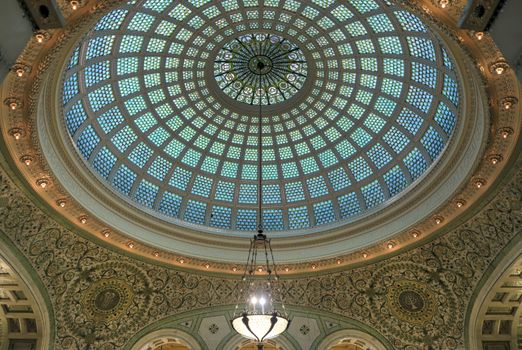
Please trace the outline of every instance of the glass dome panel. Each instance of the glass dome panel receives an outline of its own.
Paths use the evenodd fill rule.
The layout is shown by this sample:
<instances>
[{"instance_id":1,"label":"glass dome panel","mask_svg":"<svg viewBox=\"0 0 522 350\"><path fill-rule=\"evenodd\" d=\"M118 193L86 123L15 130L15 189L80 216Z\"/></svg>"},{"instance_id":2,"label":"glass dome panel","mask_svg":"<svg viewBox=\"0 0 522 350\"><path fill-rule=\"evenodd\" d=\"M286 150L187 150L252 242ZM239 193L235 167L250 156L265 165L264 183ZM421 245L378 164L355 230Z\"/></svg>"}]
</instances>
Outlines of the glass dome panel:
<instances>
[{"instance_id":1,"label":"glass dome panel","mask_svg":"<svg viewBox=\"0 0 522 350\"><path fill-rule=\"evenodd\" d=\"M332 223L349 223L367 214L380 210L426 174L443 152L458 122L460 86L451 54L419 18L390 1L260 1L198 1L145 0L128 2L101 18L73 50L65 69L62 87L62 99L65 127L79 156L94 175L118 196L151 215L178 225L197 225L201 230L239 232L255 230L257 225L258 189L258 130L262 132L263 221L267 231L316 232ZM272 90L290 78L284 74L280 80L267 80L261 104L274 106L259 119L258 109L249 109L260 102L253 89L249 98L238 99L217 75L227 72L225 53L237 40L257 45L287 42L289 47L279 53L291 60L283 68L301 73L292 77L300 84L288 94ZM288 51L296 52L290 59Z\"/></svg>"}]
</instances>

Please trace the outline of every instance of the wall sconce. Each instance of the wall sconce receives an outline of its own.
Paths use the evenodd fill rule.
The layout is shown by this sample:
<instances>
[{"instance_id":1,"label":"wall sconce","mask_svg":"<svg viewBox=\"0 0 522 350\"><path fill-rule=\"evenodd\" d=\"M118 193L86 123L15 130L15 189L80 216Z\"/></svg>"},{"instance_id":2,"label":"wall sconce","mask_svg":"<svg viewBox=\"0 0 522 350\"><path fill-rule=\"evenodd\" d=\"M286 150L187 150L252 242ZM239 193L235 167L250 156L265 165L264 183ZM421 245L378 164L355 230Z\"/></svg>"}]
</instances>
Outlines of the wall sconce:
<instances>
[{"instance_id":1,"label":"wall sconce","mask_svg":"<svg viewBox=\"0 0 522 350\"><path fill-rule=\"evenodd\" d=\"M44 178L41 178L36 181L37 186L41 187L42 189L46 188L49 184L49 180Z\"/></svg>"},{"instance_id":2,"label":"wall sconce","mask_svg":"<svg viewBox=\"0 0 522 350\"><path fill-rule=\"evenodd\" d=\"M18 98L12 97L8 98L7 97L4 101L4 104L8 106L11 110L15 110L21 107L21 102Z\"/></svg>"},{"instance_id":3,"label":"wall sconce","mask_svg":"<svg viewBox=\"0 0 522 350\"><path fill-rule=\"evenodd\" d=\"M502 161L503 159L502 155L498 154L494 154L489 156L489 160L491 164L495 165Z\"/></svg>"},{"instance_id":4,"label":"wall sconce","mask_svg":"<svg viewBox=\"0 0 522 350\"><path fill-rule=\"evenodd\" d=\"M482 40L484 37L484 32L478 31L480 32L475 32L475 34L474 34L478 41L479 39L479 41Z\"/></svg>"},{"instance_id":5,"label":"wall sconce","mask_svg":"<svg viewBox=\"0 0 522 350\"><path fill-rule=\"evenodd\" d=\"M507 96L509 97L502 98L500 102L500 105L503 110L509 110L515 105L518 103L518 99L517 98L512 96Z\"/></svg>"},{"instance_id":6,"label":"wall sconce","mask_svg":"<svg viewBox=\"0 0 522 350\"><path fill-rule=\"evenodd\" d=\"M23 77L25 74L30 72L30 67L26 65L19 63L18 63L14 65L13 66L11 69L12 72L16 74L17 77Z\"/></svg>"},{"instance_id":7,"label":"wall sconce","mask_svg":"<svg viewBox=\"0 0 522 350\"><path fill-rule=\"evenodd\" d=\"M71 9L75 11L76 10L80 7L80 1L76 0L70 0L69 3L71 7Z\"/></svg>"},{"instance_id":8,"label":"wall sconce","mask_svg":"<svg viewBox=\"0 0 522 350\"><path fill-rule=\"evenodd\" d=\"M509 66L505 60L499 60L491 65L490 68L491 72L497 75L502 75L509 67Z\"/></svg>"},{"instance_id":9,"label":"wall sconce","mask_svg":"<svg viewBox=\"0 0 522 350\"><path fill-rule=\"evenodd\" d=\"M19 128L13 128L8 131L9 135L11 135L15 140L19 140L22 136L23 138L24 133L23 129Z\"/></svg>"},{"instance_id":10,"label":"wall sconce","mask_svg":"<svg viewBox=\"0 0 522 350\"><path fill-rule=\"evenodd\" d=\"M444 218L441 216L437 216L433 217L433 222L434 220L435 224L439 225L440 224L444 221Z\"/></svg>"},{"instance_id":11,"label":"wall sconce","mask_svg":"<svg viewBox=\"0 0 522 350\"><path fill-rule=\"evenodd\" d=\"M410 235L414 238L418 238L420 235L420 231L413 229L415 230L411 230L410 233Z\"/></svg>"},{"instance_id":12,"label":"wall sconce","mask_svg":"<svg viewBox=\"0 0 522 350\"><path fill-rule=\"evenodd\" d=\"M438 3L441 8L445 9L450 3L450 1L448 0L438 0Z\"/></svg>"},{"instance_id":13,"label":"wall sconce","mask_svg":"<svg viewBox=\"0 0 522 350\"><path fill-rule=\"evenodd\" d=\"M486 180L485 180L481 178L477 178L473 180L473 183L475 187L480 189L481 188L486 185Z\"/></svg>"},{"instance_id":14,"label":"wall sconce","mask_svg":"<svg viewBox=\"0 0 522 350\"><path fill-rule=\"evenodd\" d=\"M32 157L28 155L25 155L21 157L20 160L22 162L27 166L28 166L32 163L33 159Z\"/></svg>"},{"instance_id":15,"label":"wall sconce","mask_svg":"<svg viewBox=\"0 0 522 350\"><path fill-rule=\"evenodd\" d=\"M459 199L455 201L455 206L456 204L457 208L462 208L466 203L467 202L462 199Z\"/></svg>"}]
</instances>

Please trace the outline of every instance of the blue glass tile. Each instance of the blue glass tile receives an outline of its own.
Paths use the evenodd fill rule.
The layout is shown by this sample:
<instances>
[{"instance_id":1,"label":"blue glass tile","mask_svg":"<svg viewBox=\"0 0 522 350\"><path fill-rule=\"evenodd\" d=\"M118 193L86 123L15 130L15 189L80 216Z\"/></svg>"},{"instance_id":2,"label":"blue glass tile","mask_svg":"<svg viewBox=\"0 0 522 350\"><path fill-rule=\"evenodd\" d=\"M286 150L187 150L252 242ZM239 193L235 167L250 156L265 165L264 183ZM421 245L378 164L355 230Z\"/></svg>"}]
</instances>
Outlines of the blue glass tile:
<instances>
[{"instance_id":1,"label":"blue glass tile","mask_svg":"<svg viewBox=\"0 0 522 350\"><path fill-rule=\"evenodd\" d=\"M93 160L92 164L94 168L103 178L107 179L109 175L117 160L116 156L110 152L110 151L107 147L103 147L96 155Z\"/></svg>"},{"instance_id":2,"label":"blue glass tile","mask_svg":"<svg viewBox=\"0 0 522 350\"><path fill-rule=\"evenodd\" d=\"M155 17L144 13L136 13L130 22L127 29L132 30L146 32L148 31L155 19Z\"/></svg>"},{"instance_id":3,"label":"blue glass tile","mask_svg":"<svg viewBox=\"0 0 522 350\"><path fill-rule=\"evenodd\" d=\"M178 189L183 191L186 190L188 184L192 176L191 172L180 167L177 167L174 171L168 184Z\"/></svg>"},{"instance_id":4,"label":"blue glass tile","mask_svg":"<svg viewBox=\"0 0 522 350\"><path fill-rule=\"evenodd\" d=\"M434 128L430 126L430 127L426 132L422 138L421 141L424 147L428 152L432 160L435 160L442 151L444 147L444 140L438 132Z\"/></svg>"},{"instance_id":5,"label":"blue glass tile","mask_svg":"<svg viewBox=\"0 0 522 350\"><path fill-rule=\"evenodd\" d=\"M431 94L414 86L411 86L408 93L406 100L407 103L425 113L428 113L432 103L433 97Z\"/></svg>"},{"instance_id":6,"label":"blue glass tile","mask_svg":"<svg viewBox=\"0 0 522 350\"><path fill-rule=\"evenodd\" d=\"M114 103L114 96L110 85L105 85L94 91L88 94L88 98L92 111L96 112L104 107L109 104Z\"/></svg>"},{"instance_id":7,"label":"blue glass tile","mask_svg":"<svg viewBox=\"0 0 522 350\"><path fill-rule=\"evenodd\" d=\"M258 197L257 189L257 185L247 184L240 184L239 197L239 203L253 204L257 203L257 195Z\"/></svg>"},{"instance_id":8,"label":"blue glass tile","mask_svg":"<svg viewBox=\"0 0 522 350\"><path fill-rule=\"evenodd\" d=\"M264 230L268 231L272 231L283 230L284 227L283 222L283 215L282 210L278 209L267 209L263 210L263 226Z\"/></svg>"},{"instance_id":9,"label":"blue glass tile","mask_svg":"<svg viewBox=\"0 0 522 350\"><path fill-rule=\"evenodd\" d=\"M91 59L97 57L110 55L112 50L113 44L115 37L114 35L109 35L107 36L95 37L90 40L87 49L86 58L90 60Z\"/></svg>"},{"instance_id":10,"label":"blue glass tile","mask_svg":"<svg viewBox=\"0 0 522 350\"><path fill-rule=\"evenodd\" d=\"M145 180L142 180L139 185L134 195L134 199L140 204L145 206L149 208L152 208L156 197L158 193L159 187Z\"/></svg>"},{"instance_id":11,"label":"blue glass tile","mask_svg":"<svg viewBox=\"0 0 522 350\"><path fill-rule=\"evenodd\" d=\"M315 198L326 195L329 193L326 183L323 177L322 176L318 176L318 177L311 178L307 180L307 184L309 193L311 198Z\"/></svg>"},{"instance_id":12,"label":"blue glass tile","mask_svg":"<svg viewBox=\"0 0 522 350\"><path fill-rule=\"evenodd\" d=\"M74 97L79 94L78 81L78 77L77 73L75 73L70 76L65 82L63 86L63 92L62 99L63 105L65 105Z\"/></svg>"},{"instance_id":13,"label":"blue glass tile","mask_svg":"<svg viewBox=\"0 0 522 350\"><path fill-rule=\"evenodd\" d=\"M99 144L100 140L99 136L98 136L93 127L89 124L82 132L79 137L77 141L77 146L80 152L85 159L89 159L90 156L95 147Z\"/></svg>"},{"instance_id":14,"label":"blue glass tile","mask_svg":"<svg viewBox=\"0 0 522 350\"><path fill-rule=\"evenodd\" d=\"M232 209L227 207L217 206L213 206L211 214L210 225L211 226L220 228L229 229L231 228L231 217Z\"/></svg>"},{"instance_id":15,"label":"blue glass tile","mask_svg":"<svg viewBox=\"0 0 522 350\"><path fill-rule=\"evenodd\" d=\"M437 80L438 73L435 67L421 63L413 61L411 64L412 68L412 80L421 84L423 84L430 88L435 89Z\"/></svg>"},{"instance_id":16,"label":"blue glass tile","mask_svg":"<svg viewBox=\"0 0 522 350\"><path fill-rule=\"evenodd\" d=\"M459 96L458 87L456 81L452 78L445 74L444 79L443 94L456 106L458 106L459 102Z\"/></svg>"},{"instance_id":17,"label":"blue glass tile","mask_svg":"<svg viewBox=\"0 0 522 350\"><path fill-rule=\"evenodd\" d=\"M360 204L359 203L356 193L352 192L345 195L338 197L337 200L339 205L340 213L341 218L344 219L355 215L361 212Z\"/></svg>"},{"instance_id":18,"label":"blue glass tile","mask_svg":"<svg viewBox=\"0 0 522 350\"><path fill-rule=\"evenodd\" d=\"M80 46L77 46L72 53L67 66L67 70L69 70L78 64L79 60Z\"/></svg>"},{"instance_id":19,"label":"blue glass tile","mask_svg":"<svg viewBox=\"0 0 522 350\"><path fill-rule=\"evenodd\" d=\"M409 140L401 131L394 127L391 127L389 131L385 134L383 138L386 143L398 154L402 152L402 151L409 142Z\"/></svg>"},{"instance_id":20,"label":"blue glass tile","mask_svg":"<svg viewBox=\"0 0 522 350\"><path fill-rule=\"evenodd\" d=\"M435 56L435 50L432 42L426 38L418 37L406 37L409 49L412 56L425 59L431 61L435 61L436 57Z\"/></svg>"},{"instance_id":21,"label":"blue glass tile","mask_svg":"<svg viewBox=\"0 0 522 350\"><path fill-rule=\"evenodd\" d=\"M129 160L137 166L141 168L143 168L153 153L152 149L150 149L147 145L142 142L141 142L136 146L134 147L128 157Z\"/></svg>"},{"instance_id":22,"label":"blue glass tile","mask_svg":"<svg viewBox=\"0 0 522 350\"><path fill-rule=\"evenodd\" d=\"M84 69L85 83L87 87L98 84L99 83L110 78L110 61L102 61L88 66Z\"/></svg>"},{"instance_id":23,"label":"blue glass tile","mask_svg":"<svg viewBox=\"0 0 522 350\"><path fill-rule=\"evenodd\" d=\"M199 202L194 200L190 200L187 202L187 206L184 213L184 220L192 223L199 224L204 224L205 220L206 207L207 207L206 203Z\"/></svg>"},{"instance_id":24,"label":"blue glass tile","mask_svg":"<svg viewBox=\"0 0 522 350\"><path fill-rule=\"evenodd\" d=\"M402 126L412 134L410 135L416 135L419 131L424 122L423 118L418 115L407 108L403 108L400 113L397 119L398 124Z\"/></svg>"},{"instance_id":25,"label":"blue glass tile","mask_svg":"<svg viewBox=\"0 0 522 350\"><path fill-rule=\"evenodd\" d=\"M324 168L328 168L338 163L338 160L336 156L333 152L332 150L328 149L319 154L319 159L321 163Z\"/></svg>"},{"instance_id":26,"label":"blue glass tile","mask_svg":"<svg viewBox=\"0 0 522 350\"><path fill-rule=\"evenodd\" d=\"M372 171L365 160L363 158L359 157L353 161L349 163L349 168L356 180L356 181L360 181L366 178L371 175L372 175Z\"/></svg>"},{"instance_id":27,"label":"blue glass tile","mask_svg":"<svg viewBox=\"0 0 522 350\"><path fill-rule=\"evenodd\" d=\"M165 192L162 197L158 210L162 213L168 216L173 217L178 217L181 205L182 199L179 195L169 192Z\"/></svg>"},{"instance_id":28,"label":"blue glass tile","mask_svg":"<svg viewBox=\"0 0 522 350\"><path fill-rule=\"evenodd\" d=\"M286 180L287 179L294 178L300 175L300 173L297 166L295 162L291 162L287 163L284 163L281 165L282 169L282 173Z\"/></svg>"},{"instance_id":29,"label":"blue glass tile","mask_svg":"<svg viewBox=\"0 0 522 350\"><path fill-rule=\"evenodd\" d=\"M115 175L112 181L113 185L122 193L128 195L130 191L137 176L133 171L124 165L121 165Z\"/></svg>"},{"instance_id":30,"label":"blue glass tile","mask_svg":"<svg viewBox=\"0 0 522 350\"><path fill-rule=\"evenodd\" d=\"M308 206L300 206L302 207L290 208L288 209L288 213L289 229L304 229L310 227L310 221L308 213Z\"/></svg>"},{"instance_id":31,"label":"blue glass tile","mask_svg":"<svg viewBox=\"0 0 522 350\"><path fill-rule=\"evenodd\" d=\"M281 191L279 187L279 185L263 185L263 193L262 191L263 199L263 203L268 204L280 204L281 202Z\"/></svg>"},{"instance_id":32,"label":"blue glass tile","mask_svg":"<svg viewBox=\"0 0 522 350\"><path fill-rule=\"evenodd\" d=\"M384 179L388 188L389 193L390 197L395 196L407 187L409 183L406 177L399 166L395 166L395 167L391 169L386 173L384 175Z\"/></svg>"},{"instance_id":33,"label":"blue glass tile","mask_svg":"<svg viewBox=\"0 0 522 350\"><path fill-rule=\"evenodd\" d=\"M436 112L435 119L440 127L441 127L448 136L451 134L454 129L456 122L456 117L454 113L447 107L447 105L442 102L440 102Z\"/></svg>"},{"instance_id":34,"label":"blue glass tile","mask_svg":"<svg viewBox=\"0 0 522 350\"><path fill-rule=\"evenodd\" d=\"M389 163L393 160L392 156L390 155L382 145L378 144L374 146L367 152L368 156L378 169L380 169Z\"/></svg>"},{"instance_id":35,"label":"blue glass tile","mask_svg":"<svg viewBox=\"0 0 522 350\"><path fill-rule=\"evenodd\" d=\"M408 12L404 11L395 11L394 13L402 27L405 31L427 32L427 30L425 26L418 17Z\"/></svg>"},{"instance_id":36,"label":"blue glass tile","mask_svg":"<svg viewBox=\"0 0 522 350\"><path fill-rule=\"evenodd\" d=\"M346 172L343 168L339 168L335 170L328 173L328 175L329 179L334 191L336 191L336 192L348 187L351 183L351 182Z\"/></svg>"},{"instance_id":37,"label":"blue glass tile","mask_svg":"<svg viewBox=\"0 0 522 350\"><path fill-rule=\"evenodd\" d=\"M374 181L366 186L363 186L361 190L367 207L369 209L374 207L384 202L385 198L384 194L380 185L378 181Z\"/></svg>"},{"instance_id":38,"label":"blue glass tile","mask_svg":"<svg viewBox=\"0 0 522 350\"><path fill-rule=\"evenodd\" d=\"M424 158L419 150L416 148L410 152L404 159L404 163L408 169L413 180L419 178L426 170L428 166L427 162Z\"/></svg>"},{"instance_id":39,"label":"blue glass tile","mask_svg":"<svg viewBox=\"0 0 522 350\"><path fill-rule=\"evenodd\" d=\"M196 195L198 195L205 198L209 198L212 186L213 180L209 178L199 175L196 178L194 183L192 187L192 193Z\"/></svg>"},{"instance_id":40,"label":"blue glass tile","mask_svg":"<svg viewBox=\"0 0 522 350\"><path fill-rule=\"evenodd\" d=\"M152 176L161 181L163 181L171 168L172 164L167 160L160 156L159 156L154 159L154 160L147 171L148 174Z\"/></svg>"},{"instance_id":41,"label":"blue glass tile","mask_svg":"<svg viewBox=\"0 0 522 350\"><path fill-rule=\"evenodd\" d=\"M285 185L285 189L286 201L290 203L292 202L301 201L305 199L304 194L303 187L301 182L294 182L290 183L286 183Z\"/></svg>"},{"instance_id":42,"label":"blue glass tile","mask_svg":"<svg viewBox=\"0 0 522 350\"><path fill-rule=\"evenodd\" d=\"M235 189L236 185L234 183L222 181L219 181L217 185L215 195L215 199L221 201L232 202L234 198Z\"/></svg>"},{"instance_id":43,"label":"blue glass tile","mask_svg":"<svg viewBox=\"0 0 522 350\"><path fill-rule=\"evenodd\" d=\"M257 229L257 211L255 210L243 209L239 209L237 210L236 221L236 228L239 230L253 231Z\"/></svg>"},{"instance_id":44,"label":"blue glass tile","mask_svg":"<svg viewBox=\"0 0 522 350\"><path fill-rule=\"evenodd\" d=\"M87 118L86 114L81 101L77 101L65 114L67 128L70 135L74 135L80 126Z\"/></svg>"},{"instance_id":45,"label":"blue glass tile","mask_svg":"<svg viewBox=\"0 0 522 350\"><path fill-rule=\"evenodd\" d=\"M137 140L137 137L133 130L128 126L125 126L125 127L116 133L111 139L112 142L117 149L122 153L124 153L130 146L132 144Z\"/></svg>"},{"instance_id":46,"label":"blue glass tile","mask_svg":"<svg viewBox=\"0 0 522 350\"><path fill-rule=\"evenodd\" d=\"M443 58L444 64L448 69L453 70L453 64L452 60L449 56L446 50L447 49L442 48Z\"/></svg>"},{"instance_id":47,"label":"blue glass tile","mask_svg":"<svg viewBox=\"0 0 522 350\"><path fill-rule=\"evenodd\" d=\"M94 30L115 30L119 28L126 16L128 11L123 9L118 9L111 12L100 19L95 26Z\"/></svg>"},{"instance_id":48,"label":"blue glass tile","mask_svg":"<svg viewBox=\"0 0 522 350\"><path fill-rule=\"evenodd\" d=\"M118 107L114 107L109 110L98 117L97 120L98 124L105 134L109 133L115 128L120 125L124 123L124 118L120 111Z\"/></svg>"},{"instance_id":49,"label":"blue glass tile","mask_svg":"<svg viewBox=\"0 0 522 350\"><path fill-rule=\"evenodd\" d=\"M315 223L316 225L320 225L332 222L335 220L335 215L332 202L328 200L323 202L315 203L313 205L314 214L315 218Z\"/></svg>"}]
</instances>

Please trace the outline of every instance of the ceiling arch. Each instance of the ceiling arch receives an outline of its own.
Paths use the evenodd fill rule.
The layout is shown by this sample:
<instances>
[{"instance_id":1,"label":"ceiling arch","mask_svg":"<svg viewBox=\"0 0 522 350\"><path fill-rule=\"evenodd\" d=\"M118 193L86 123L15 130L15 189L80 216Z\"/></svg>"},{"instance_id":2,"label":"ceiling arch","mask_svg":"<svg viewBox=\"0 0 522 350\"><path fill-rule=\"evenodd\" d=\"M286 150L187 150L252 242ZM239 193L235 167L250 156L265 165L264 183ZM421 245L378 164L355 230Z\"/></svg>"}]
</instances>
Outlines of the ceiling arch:
<instances>
[{"instance_id":1,"label":"ceiling arch","mask_svg":"<svg viewBox=\"0 0 522 350\"><path fill-rule=\"evenodd\" d=\"M503 349L518 349L522 343L522 283L522 257L520 253L522 245L518 244L508 250L484 282L480 284L480 289L476 291L477 296L472 306L467 322L469 326L468 334L470 339L470 343L486 350ZM520 200L513 204L515 210L520 212Z\"/></svg>"}]
</instances>

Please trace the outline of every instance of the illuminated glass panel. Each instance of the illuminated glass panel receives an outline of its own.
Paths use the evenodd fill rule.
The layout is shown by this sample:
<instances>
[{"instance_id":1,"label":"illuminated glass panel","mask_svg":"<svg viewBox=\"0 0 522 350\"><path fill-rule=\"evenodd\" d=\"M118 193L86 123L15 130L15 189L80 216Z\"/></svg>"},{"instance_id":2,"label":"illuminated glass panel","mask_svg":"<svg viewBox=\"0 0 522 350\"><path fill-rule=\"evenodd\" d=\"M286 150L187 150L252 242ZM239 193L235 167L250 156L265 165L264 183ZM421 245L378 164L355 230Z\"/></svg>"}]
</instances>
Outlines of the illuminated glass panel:
<instances>
[{"instance_id":1,"label":"illuminated glass panel","mask_svg":"<svg viewBox=\"0 0 522 350\"><path fill-rule=\"evenodd\" d=\"M352 222L368 211L380 210L427 172L444 151L458 123L461 88L451 53L417 16L394 2L349 0L343 2L327 0L229 0L218 3L207 0L143 0L123 3L100 19L71 52L63 76L61 96L65 126L76 151L98 178L122 198L164 220L236 231L256 231L258 200L258 132L261 127L263 154L262 179L263 220L266 231L306 230L337 221ZM260 101L263 107L260 119L258 106Z\"/></svg>"}]
</instances>

